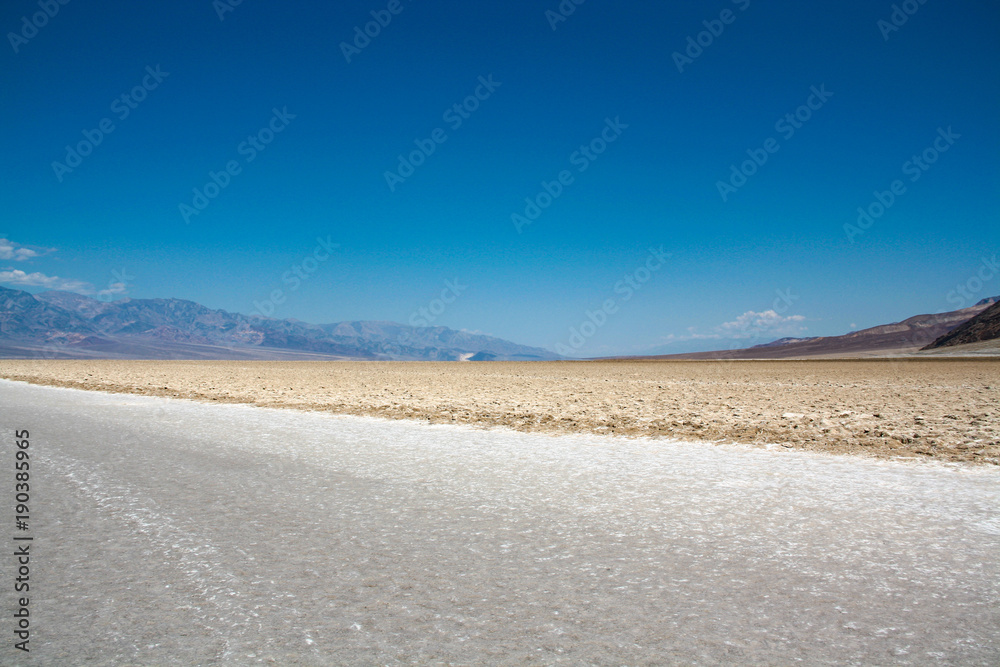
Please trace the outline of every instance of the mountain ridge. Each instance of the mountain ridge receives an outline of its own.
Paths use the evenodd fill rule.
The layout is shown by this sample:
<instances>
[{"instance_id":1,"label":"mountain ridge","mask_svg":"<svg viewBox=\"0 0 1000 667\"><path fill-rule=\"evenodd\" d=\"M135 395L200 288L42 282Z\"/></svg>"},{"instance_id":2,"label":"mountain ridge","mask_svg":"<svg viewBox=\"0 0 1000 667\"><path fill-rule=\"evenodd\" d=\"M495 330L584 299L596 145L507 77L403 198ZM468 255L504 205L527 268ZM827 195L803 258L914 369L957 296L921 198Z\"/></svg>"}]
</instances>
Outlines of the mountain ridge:
<instances>
[{"instance_id":1,"label":"mountain ridge","mask_svg":"<svg viewBox=\"0 0 1000 667\"><path fill-rule=\"evenodd\" d=\"M498 338L440 327L417 327L386 321L361 321L314 324L293 320L244 315L208 307L193 301L173 298L132 299L104 302L71 292L49 291L34 295L26 292L0 287L0 357L182 359L247 359L278 358L282 359L449 360L492 358L500 360L554 360L560 356L541 348L521 345Z\"/></svg>"},{"instance_id":2,"label":"mountain ridge","mask_svg":"<svg viewBox=\"0 0 1000 667\"><path fill-rule=\"evenodd\" d=\"M982 300L973 306L943 313L914 315L901 321L875 326L841 335L796 339L783 339L747 348L666 355L646 355L630 358L645 359L707 360L718 359L770 359L824 357L875 356L904 352L916 352L929 343L966 323L999 301L1000 297L991 297Z\"/></svg>"},{"instance_id":3,"label":"mountain ridge","mask_svg":"<svg viewBox=\"0 0 1000 667\"><path fill-rule=\"evenodd\" d=\"M943 335L921 350L929 350L994 340L1000 337L1000 302L996 302L971 319Z\"/></svg>"}]
</instances>

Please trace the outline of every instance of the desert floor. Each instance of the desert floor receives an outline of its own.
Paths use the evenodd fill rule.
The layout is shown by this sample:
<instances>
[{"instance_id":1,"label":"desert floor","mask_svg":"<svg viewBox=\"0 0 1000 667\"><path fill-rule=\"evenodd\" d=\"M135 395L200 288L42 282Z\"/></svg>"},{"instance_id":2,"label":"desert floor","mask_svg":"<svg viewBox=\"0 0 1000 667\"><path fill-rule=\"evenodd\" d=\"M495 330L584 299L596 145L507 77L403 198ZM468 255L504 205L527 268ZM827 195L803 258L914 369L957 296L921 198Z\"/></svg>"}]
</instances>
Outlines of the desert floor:
<instances>
[{"instance_id":1,"label":"desert floor","mask_svg":"<svg viewBox=\"0 0 1000 667\"><path fill-rule=\"evenodd\" d=\"M427 421L505 427L523 431L558 433L592 433L776 445L796 449L891 458L913 458L1000 464L1000 359L948 360L625 362L537 362L515 363L143 361L0 361L0 377L39 384L115 392Z\"/></svg>"},{"instance_id":2,"label":"desert floor","mask_svg":"<svg viewBox=\"0 0 1000 667\"><path fill-rule=\"evenodd\" d=\"M13 432L30 441L30 525L7 533L30 538L30 655L0 644L3 666L232 665L324 666L329 665L999 665L1000 652L1000 467L887 460L661 439L547 434L63 389L0 380L0 430L8 434L0 458L13 463ZM0 588L0 631L12 639L15 625L14 556L7 556L8 585Z\"/></svg>"}]
</instances>

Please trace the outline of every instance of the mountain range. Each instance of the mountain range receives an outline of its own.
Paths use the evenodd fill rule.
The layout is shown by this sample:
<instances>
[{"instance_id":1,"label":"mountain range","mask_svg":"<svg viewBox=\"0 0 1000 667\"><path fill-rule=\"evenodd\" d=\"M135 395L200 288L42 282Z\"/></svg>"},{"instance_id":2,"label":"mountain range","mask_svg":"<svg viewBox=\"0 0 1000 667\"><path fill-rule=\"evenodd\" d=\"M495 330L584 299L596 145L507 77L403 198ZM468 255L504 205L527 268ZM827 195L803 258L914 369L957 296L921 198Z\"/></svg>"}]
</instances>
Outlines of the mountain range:
<instances>
[{"instance_id":1,"label":"mountain range","mask_svg":"<svg viewBox=\"0 0 1000 667\"><path fill-rule=\"evenodd\" d=\"M51 291L36 294L0 287L0 358L224 359L335 360L552 360L560 357L545 349L520 345L499 338L441 327L414 327L392 322L362 321L316 325L289 319L273 319L214 310L194 302L178 299L127 299L105 302L71 292Z\"/></svg>"},{"instance_id":2,"label":"mountain range","mask_svg":"<svg viewBox=\"0 0 1000 667\"><path fill-rule=\"evenodd\" d=\"M488 361L558 360L560 356L541 348L525 346L489 336L441 327L416 327L385 321L361 321L320 324L231 313L180 299L124 299L106 302L71 292L49 291L36 294L0 287L0 358L220 359ZM814 357L877 356L947 348L997 339L1000 333L1000 297L992 297L967 308L944 313L919 315L897 322L831 337L784 338L750 348L646 357L658 359L772 359Z\"/></svg>"},{"instance_id":3,"label":"mountain range","mask_svg":"<svg viewBox=\"0 0 1000 667\"><path fill-rule=\"evenodd\" d=\"M926 347L942 347L936 341L977 321L977 317L999 309L996 305L1000 297L990 297L966 308L943 313L917 315L899 322L882 325L837 336L802 338L785 338L748 348L680 354L638 357L645 359L772 359L829 357L864 357L914 353ZM955 339L964 343L989 340L991 331L993 339L997 337L998 328L995 317L975 327L975 331Z\"/></svg>"}]
</instances>

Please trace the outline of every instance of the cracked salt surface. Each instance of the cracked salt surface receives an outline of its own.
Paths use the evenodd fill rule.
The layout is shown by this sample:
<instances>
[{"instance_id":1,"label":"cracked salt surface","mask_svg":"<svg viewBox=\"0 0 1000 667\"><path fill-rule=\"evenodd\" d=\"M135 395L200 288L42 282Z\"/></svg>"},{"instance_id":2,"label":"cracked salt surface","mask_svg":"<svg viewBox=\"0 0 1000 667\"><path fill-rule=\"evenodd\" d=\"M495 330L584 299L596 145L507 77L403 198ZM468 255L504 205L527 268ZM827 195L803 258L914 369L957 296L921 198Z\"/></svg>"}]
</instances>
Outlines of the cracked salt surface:
<instances>
[{"instance_id":1,"label":"cracked salt surface","mask_svg":"<svg viewBox=\"0 0 1000 667\"><path fill-rule=\"evenodd\" d=\"M31 429L39 582L32 655L23 664L154 664L529 663L615 663L1000 664L1000 471L989 468L878 461L795 452L643 439L546 435L84 392L0 381L3 429Z\"/></svg>"}]
</instances>

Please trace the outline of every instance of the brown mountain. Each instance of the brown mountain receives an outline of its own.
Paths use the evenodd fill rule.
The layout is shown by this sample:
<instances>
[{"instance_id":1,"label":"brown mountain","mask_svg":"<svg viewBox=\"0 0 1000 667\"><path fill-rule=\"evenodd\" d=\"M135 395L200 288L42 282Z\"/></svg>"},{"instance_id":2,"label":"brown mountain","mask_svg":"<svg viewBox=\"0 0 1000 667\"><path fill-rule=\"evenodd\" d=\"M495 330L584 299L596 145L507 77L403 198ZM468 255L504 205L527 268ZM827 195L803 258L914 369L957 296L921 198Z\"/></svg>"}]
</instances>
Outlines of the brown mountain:
<instances>
[{"instance_id":1,"label":"brown mountain","mask_svg":"<svg viewBox=\"0 0 1000 667\"><path fill-rule=\"evenodd\" d=\"M922 349L927 350L992 340L1000 338L1000 301L990 306L985 310L963 324L950 331Z\"/></svg>"},{"instance_id":2,"label":"brown mountain","mask_svg":"<svg viewBox=\"0 0 1000 667\"><path fill-rule=\"evenodd\" d=\"M814 357L859 357L916 352L988 310L994 310L1000 297L992 297L970 307L945 313L917 315L900 322L882 325L838 336L803 339L783 339L784 344L767 344L749 348L671 355L663 355L642 358L669 359L776 359Z\"/></svg>"}]
</instances>

